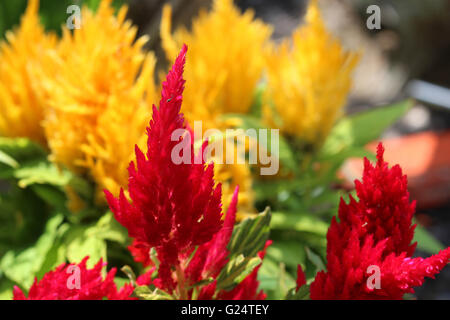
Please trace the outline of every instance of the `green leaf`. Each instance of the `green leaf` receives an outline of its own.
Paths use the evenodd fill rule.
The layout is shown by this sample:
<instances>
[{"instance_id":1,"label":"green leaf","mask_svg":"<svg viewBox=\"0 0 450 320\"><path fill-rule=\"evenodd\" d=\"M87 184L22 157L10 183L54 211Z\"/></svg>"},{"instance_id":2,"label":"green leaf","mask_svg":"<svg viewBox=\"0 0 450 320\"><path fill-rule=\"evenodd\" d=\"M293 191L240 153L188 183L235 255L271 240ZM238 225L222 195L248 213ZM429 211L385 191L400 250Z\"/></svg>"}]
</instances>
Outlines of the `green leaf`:
<instances>
[{"instance_id":1,"label":"green leaf","mask_svg":"<svg viewBox=\"0 0 450 320\"><path fill-rule=\"evenodd\" d=\"M66 262L66 252L67 248L62 240L63 236L67 231L69 227L68 223L64 223L58 227L55 237L55 239L52 246L49 250L42 263L40 270L35 274L39 278L43 278L44 274L65 262Z\"/></svg>"},{"instance_id":2,"label":"green leaf","mask_svg":"<svg viewBox=\"0 0 450 320\"><path fill-rule=\"evenodd\" d=\"M269 249L273 246L269 246L267 254L263 261L262 265L258 272L258 279L260 282L260 288L266 292L268 296L268 299L281 299L285 297L287 293L287 288L292 288L295 284L295 279L290 273L285 270L284 264L279 262L281 260L273 259L269 254Z\"/></svg>"},{"instance_id":3,"label":"green leaf","mask_svg":"<svg viewBox=\"0 0 450 320\"><path fill-rule=\"evenodd\" d=\"M145 300L174 300L174 297L165 292L161 290L156 288L153 290L146 286L139 286L135 288L134 294L139 298Z\"/></svg>"},{"instance_id":4,"label":"green leaf","mask_svg":"<svg viewBox=\"0 0 450 320\"><path fill-rule=\"evenodd\" d=\"M37 195L48 204L58 209L65 210L67 199L65 193L61 190L51 185L43 184L32 184L31 188L35 193Z\"/></svg>"},{"instance_id":5,"label":"green leaf","mask_svg":"<svg viewBox=\"0 0 450 320\"><path fill-rule=\"evenodd\" d=\"M186 289L189 290L197 288L202 286L207 285L211 283L215 280L214 278L210 277L211 278L204 279L195 283L194 284L187 287Z\"/></svg>"},{"instance_id":6,"label":"green leaf","mask_svg":"<svg viewBox=\"0 0 450 320\"><path fill-rule=\"evenodd\" d=\"M4 152L5 151L0 150L0 163L2 163L8 166L13 168L17 168L19 165L19 163L13 158Z\"/></svg>"},{"instance_id":7,"label":"green leaf","mask_svg":"<svg viewBox=\"0 0 450 320\"><path fill-rule=\"evenodd\" d=\"M441 250L445 249L444 245L423 227L417 224L415 231L414 237L413 241L417 241L417 248L431 254L435 254L439 252Z\"/></svg>"},{"instance_id":8,"label":"green leaf","mask_svg":"<svg viewBox=\"0 0 450 320\"><path fill-rule=\"evenodd\" d=\"M48 220L45 231L34 246L19 251L11 250L6 253L0 261L0 270L11 280L17 283L27 289L32 284L34 276L40 271L45 261L46 257L49 253L57 236L57 231L63 219L63 215L59 214Z\"/></svg>"},{"instance_id":9,"label":"green leaf","mask_svg":"<svg viewBox=\"0 0 450 320\"><path fill-rule=\"evenodd\" d=\"M275 261L281 261L289 267L294 270L296 269L298 264L304 263L305 256L304 251L299 247L299 243L296 241L280 240L275 241L272 245L268 247L266 256L269 257Z\"/></svg>"},{"instance_id":10,"label":"green leaf","mask_svg":"<svg viewBox=\"0 0 450 320\"><path fill-rule=\"evenodd\" d=\"M310 298L310 286L308 285L304 285L300 287L298 291L296 291L296 288L291 289L286 297L286 300L309 300Z\"/></svg>"},{"instance_id":11,"label":"green leaf","mask_svg":"<svg viewBox=\"0 0 450 320\"><path fill-rule=\"evenodd\" d=\"M8 155L14 159L19 163L25 160L30 159L46 158L46 153L42 147L28 139L24 138L14 138L0 137L0 151Z\"/></svg>"},{"instance_id":12,"label":"green leaf","mask_svg":"<svg viewBox=\"0 0 450 320\"><path fill-rule=\"evenodd\" d=\"M4 277L0 276L0 300L12 300L13 296L13 291L14 283L8 279Z\"/></svg>"},{"instance_id":13,"label":"green leaf","mask_svg":"<svg viewBox=\"0 0 450 320\"><path fill-rule=\"evenodd\" d=\"M266 210L255 217L250 217L244 220L234 228L228 247L229 252L229 261L222 270L217 279L217 288L228 290L232 289L235 285L242 281L255 267L261 263L261 259L256 254L263 249L268 238L270 221L271 218L270 209L266 207Z\"/></svg>"},{"instance_id":14,"label":"green leaf","mask_svg":"<svg viewBox=\"0 0 450 320\"><path fill-rule=\"evenodd\" d=\"M125 273L133 286L135 286L136 282L136 276L131 267L127 265L126 265L121 268L121 271Z\"/></svg>"},{"instance_id":15,"label":"green leaf","mask_svg":"<svg viewBox=\"0 0 450 320\"><path fill-rule=\"evenodd\" d=\"M246 257L251 257L256 255L258 251L262 250L268 238L270 230L270 224L271 216L270 209L266 207L265 211L259 214L255 217L249 217L244 220L234 228L230 241L228 245L228 249L230 252L230 257L235 257L242 254Z\"/></svg>"},{"instance_id":16,"label":"green leaf","mask_svg":"<svg viewBox=\"0 0 450 320\"><path fill-rule=\"evenodd\" d=\"M401 117L411 107L411 101L408 100L388 106L378 108L345 117L336 124L325 142L320 152L322 156L327 156L334 155L349 149L351 146L358 147L363 147L368 143L379 138L385 129L391 125Z\"/></svg>"},{"instance_id":17,"label":"green leaf","mask_svg":"<svg viewBox=\"0 0 450 320\"><path fill-rule=\"evenodd\" d=\"M74 226L68 231L65 242L67 249L66 255L69 262L78 263L86 256L90 257L87 263L88 267L92 267L101 259L106 260L106 250L107 248L105 240L98 236L96 226L87 227L85 226Z\"/></svg>"},{"instance_id":18,"label":"green leaf","mask_svg":"<svg viewBox=\"0 0 450 320\"><path fill-rule=\"evenodd\" d=\"M241 282L244 278L252 272L255 267L259 265L262 261L259 257L255 257L251 258L249 257L245 258L242 254L237 256L230 260L222 270L217 279L217 289L230 290L235 286Z\"/></svg>"},{"instance_id":19,"label":"green leaf","mask_svg":"<svg viewBox=\"0 0 450 320\"><path fill-rule=\"evenodd\" d=\"M288 212L273 212L271 222L271 228L276 229L295 230L301 232L308 232L317 234L325 236L327 232L329 225L315 216L311 214L298 213Z\"/></svg>"},{"instance_id":20,"label":"green leaf","mask_svg":"<svg viewBox=\"0 0 450 320\"><path fill-rule=\"evenodd\" d=\"M326 269L324 262L323 262L321 257L317 254L315 253L307 247L305 247L305 251L308 259L316 268L316 272L318 272Z\"/></svg>"},{"instance_id":21,"label":"green leaf","mask_svg":"<svg viewBox=\"0 0 450 320\"><path fill-rule=\"evenodd\" d=\"M112 212L108 211L107 213L100 218L96 225L95 229L92 230L93 234L97 237L101 239L113 241L123 244L128 241L128 234L127 229L120 225L114 217Z\"/></svg>"},{"instance_id":22,"label":"green leaf","mask_svg":"<svg viewBox=\"0 0 450 320\"><path fill-rule=\"evenodd\" d=\"M22 188L26 187L33 184L48 184L56 186L65 186L70 180L72 176L70 172L66 170L62 170L58 169L55 165L46 161L34 161L14 170L14 177L18 179L18 185Z\"/></svg>"}]
</instances>

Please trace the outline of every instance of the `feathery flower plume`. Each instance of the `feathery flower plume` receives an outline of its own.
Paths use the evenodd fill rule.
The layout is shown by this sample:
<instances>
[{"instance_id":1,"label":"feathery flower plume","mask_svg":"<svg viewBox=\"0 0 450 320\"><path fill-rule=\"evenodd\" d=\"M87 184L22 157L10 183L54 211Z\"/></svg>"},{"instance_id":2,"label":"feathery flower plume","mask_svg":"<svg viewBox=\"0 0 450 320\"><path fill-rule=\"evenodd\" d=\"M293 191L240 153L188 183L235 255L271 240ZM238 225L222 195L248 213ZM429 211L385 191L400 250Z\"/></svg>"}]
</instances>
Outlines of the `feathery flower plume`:
<instances>
[{"instance_id":1,"label":"feathery flower plume","mask_svg":"<svg viewBox=\"0 0 450 320\"><path fill-rule=\"evenodd\" d=\"M327 30L322 19L316 0L311 0L306 15L306 24L299 27L292 35L292 41L285 40L278 48L269 50L266 61L267 69L268 87L265 95L263 113L267 123L282 130L286 133L310 143L319 143L326 137L336 120L340 115L351 86L351 73L357 63L358 57L353 53L344 51L339 42L333 38ZM276 116L271 106L273 105L276 112Z\"/></svg>"},{"instance_id":2,"label":"feathery flower plume","mask_svg":"<svg viewBox=\"0 0 450 320\"><path fill-rule=\"evenodd\" d=\"M125 284L123 288L118 290L114 282L114 277L116 273L115 267L109 271L104 279L102 275L102 269L106 264L101 260L91 269L87 269L86 264L88 257L85 257L79 264L59 265L56 269L45 274L39 282L36 278L28 293L28 297L23 293L21 289L15 286L13 292L14 300L102 300L106 298L110 300L132 300L133 287L129 284Z\"/></svg>"},{"instance_id":3,"label":"feathery flower plume","mask_svg":"<svg viewBox=\"0 0 450 320\"><path fill-rule=\"evenodd\" d=\"M51 153L52 160L76 172L90 176L98 185L97 199L104 201L102 189L107 188L117 196L120 186L127 185L126 167L134 158L134 146L136 142L141 146L145 144L145 127L148 119L151 115L151 104L146 103L157 98L156 86L153 81L153 74L156 60L152 53L145 54L142 49L147 40L146 36L136 39L137 28L126 20L127 6L122 6L116 16L110 0L102 0L95 14L86 7L82 8L83 28L73 30L63 29L63 35L57 50L48 53L56 65L57 73L48 74L42 84L42 90L47 93L49 106L44 123L45 131Z\"/></svg>"},{"instance_id":4,"label":"feathery flower plume","mask_svg":"<svg viewBox=\"0 0 450 320\"><path fill-rule=\"evenodd\" d=\"M450 248L441 251L437 254L427 258L411 258L415 248L415 243L411 244L415 226L411 225L414 212L414 203L409 203L409 194L407 190L407 179L398 165L389 168L383 157L384 149L380 142L378 149L376 166L372 166L366 158L362 182L356 181L357 192L359 200L351 199L349 204L341 201L338 215L339 223L334 216L327 234L327 271L322 271L318 273L310 288L311 299L401 299L405 293L415 293L413 288L423 284L425 277L433 278L450 260ZM374 276L379 278L378 287L371 282Z\"/></svg>"},{"instance_id":5,"label":"feathery flower plume","mask_svg":"<svg viewBox=\"0 0 450 320\"><path fill-rule=\"evenodd\" d=\"M44 117L45 101L38 87L42 73L37 70L51 68L52 61L42 57L42 53L56 46L56 36L52 34L46 34L44 29L39 20L39 0L30 0L25 13L21 20L20 26L16 31L6 33L7 42L0 43L0 135L12 137L26 137L41 144L46 145L43 129L41 123Z\"/></svg>"},{"instance_id":6,"label":"feathery flower plume","mask_svg":"<svg viewBox=\"0 0 450 320\"><path fill-rule=\"evenodd\" d=\"M174 59L177 53L177 49L184 41L189 47L191 51L188 55L190 63L186 68L186 78L189 84L184 95L183 111L191 124L193 120L205 119L204 112L214 115L226 113L246 113L250 108L257 83L261 78L264 65L263 50L271 34L271 28L259 20L254 20L254 13L249 10L242 14L239 9L233 4L233 0L214 0L211 13L201 12L198 18L194 19L191 33L182 27L171 36L171 9L169 5L164 8L161 26L161 36L166 54L170 59Z\"/></svg>"},{"instance_id":7,"label":"feathery flower plume","mask_svg":"<svg viewBox=\"0 0 450 320\"><path fill-rule=\"evenodd\" d=\"M152 285L181 299L190 299L194 297L202 299L220 298L221 291L216 290L216 279L228 261L228 246L236 218L236 207L238 199L238 188L236 188L224 221L222 221L221 184L216 185L213 178L214 170L213 163L206 165L204 159L194 155L194 141L186 140L190 149L191 163L174 164L170 156L175 146L185 139L189 139L189 135L182 136L178 141L171 141L173 131L187 128L184 118L180 111L185 81L182 76L188 47L184 45L174 64L162 86L162 95L159 105L159 109L153 106L153 117L147 130L148 139L146 155L136 146L136 164L130 163L128 189L131 202L126 198L123 189L117 199L109 191L105 190L107 200L118 221L128 229L129 236L134 239L130 250L136 260L152 268L138 279L138 285ZM252 288L256 291L258 284L254 274L242 290ZM201 281L212 281L194 295L192 286ZM153 247L156 252L158 263L153 263L149 253ZM235 293L230 293L230 297L244 294L240 290ZM151 279L157 265L157 278ZM205 141L200 152L208 145ZM254 293L260 297L262 293Z\"/></svg>"},{"instance_id":8,"label":"feathery flower plume","mask_svg":"<svg viewBox=\"0 0 450 320\"><path fill-rule=\"evenodd\" d=\"M109 191L105 191L108 202L118 221L128 229L129 236L136 239L140 246L148 250L155 246L160 261L159 274L165 287L173 289L175 283L172 278L170 266L180 267L181 259L192 253L193 248L210 240L221 227L221 187L214 185L212 164L206 167L203 160L198 164L194 160L193 143L190 141L191 155L191 164L176 165L171 158L171 152L180 141L172 141L171 136L175 129L186 129L183 117L180 113L184 83L182 76L187 48L185 45L162 86L162 94L159 110L153 105L153 118L147 130L148 138L146 156L136 145L136 167L133 162L129 168L129 193L132 203L128 202L122 189L117 200Z\"/></svg>"}]
</instances>

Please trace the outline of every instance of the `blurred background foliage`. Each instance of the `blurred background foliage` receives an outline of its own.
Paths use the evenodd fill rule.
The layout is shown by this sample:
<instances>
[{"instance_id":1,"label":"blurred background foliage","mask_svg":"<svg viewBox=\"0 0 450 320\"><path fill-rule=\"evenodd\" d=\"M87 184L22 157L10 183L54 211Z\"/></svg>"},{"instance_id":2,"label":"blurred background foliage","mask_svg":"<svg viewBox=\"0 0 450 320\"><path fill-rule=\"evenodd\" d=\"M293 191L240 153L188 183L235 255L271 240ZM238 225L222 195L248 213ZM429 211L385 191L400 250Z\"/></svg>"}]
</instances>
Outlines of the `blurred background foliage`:
<instances>
[{"instance_id":1,"label":"blurred background foliage","mask_svg":"<svg viewBox=\"0 0 450 320\"><path fill-rule=\"evenodd\" d=\"M47 31L53 31L59 34L61 33L61 26L66 22L68 15L66 12L67 8L71 5L87 6L93 10L96 10L101 0L40 0L40 7L39 11L42 23L45 27ZM7 30L11 30L20 23L20 18L24 12L27 5L28 0L16 0L12 1L8 0L0 1L0 34L4 37ZM126 2L125 0L114 0L113 3L114 7L118 8Z\"/></svg>"}]
</instances>

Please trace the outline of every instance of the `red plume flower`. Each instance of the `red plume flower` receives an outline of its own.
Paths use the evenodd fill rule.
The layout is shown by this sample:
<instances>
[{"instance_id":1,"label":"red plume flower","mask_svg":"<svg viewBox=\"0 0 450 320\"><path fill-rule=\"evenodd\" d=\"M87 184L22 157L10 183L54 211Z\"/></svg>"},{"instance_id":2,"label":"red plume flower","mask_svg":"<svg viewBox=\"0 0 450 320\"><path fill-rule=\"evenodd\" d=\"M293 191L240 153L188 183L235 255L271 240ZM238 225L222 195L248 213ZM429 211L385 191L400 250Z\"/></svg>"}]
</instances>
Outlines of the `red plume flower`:
<instances>
[{"instance_id":1,"label":"red plume flower","mask_svg":"<svg viewBox=\"0 0 450 320\"><path fill-rule=\"evenodd\" d=\"M180 111L185 80L182 77L187 47L183 46L181 51L162 86L162 96L159 109L153 106L153 117L147 130L148 139L146 155L136 146L136 166L133 162L129 168L129 181L128 188L131 201L129 203L122 189L118 200L110 192L105 191L107 201L117 220L128 229L129 236L135 239L139 247L148 250L155 248L160 262L159 273L161 280L170 291L175 285L170 266L180 266L180 260L188 256L197 245L201 245L212 239L213 235L219 231L222 225L221 216L221 185L215 186L213 178L213 164L205 166L204 160L199 161L194 155L193 141L186 140L190 149L190 163L175 164L171 157L175 146L191 136L180 137L176 142L170 138L176 129L186 129L183 116Z\"/></svg>"},{"instance_id":2,"label":"red plume flower","mask_svg":"<svg viewBox=\"0 0 450 320\"><path fill-rule=\"evenodd\" d=\"M129 236L133 238L133 243L129 248L135 260L152 268L136 280L139 285L152 285L181 299L191 299L195 297L202 299L220 298L227 293L226 298L265 298L264 292L258 292L258 282L256 278L259 267L255 268L252 273L230 292L216 290L216 280L229 260L228 244L231 238L236 218L236 208L238 197L238 187L235 191L224 221L222 223L221 184L216 186L213 177L213 164L206 165L201 156L208 144L205 142L198 156L194 156L192 133L180 112L184 82L182 76L187 47L183 46L180 54L162 86L162 96L159 109L153 106L153 118L147 130L148 140L146 155L136 146L136 165L132 162L129 168L129 202L122 189L118 199L105 190L107 201L117 220L128 229ZM191 160L178 163L172 157L172 152L178 148L178 143L183 143L182 158ZM159 261L152 261L150 254L151 247L155 249ZM173 141L173 133L185 130L183 135ZM202 286L197 283L213 281ZM152 277L157 267L157 277Z\"/></svg>"},{"instance_id":3,"label":"red plume flower","mask_svg":"<svg viewBox=\"0 0 450 320\"><path fill-rule=\"evenodd\" d=\"M412 255L417 243L411 244L414 234L415 225L411 224L415 209L415 201L409 203L409 193L407 189L407 176L403 175L400 166L396 165L390 168L383 158L384 148L380 142L377 149L377 162L374 167L366 157L364 160L364 169L362 181L355 180L355 187L359 202L350 195L350 203L346 204L341 197L339 211L340 225L354 225L358 227L361 241L368 235L372 235L375 242L387 239L386 248L384 254L386 255L392 252L399 254L406 252L408 257Z\"/></svg>"},{"instance_id":4,"label":"red plume flower","mask_svg":"<svg viewBox=\"0 0 450 320\"><path fill-rule=\"evenodd\" d=\"M413 287L422 285L425 277L434 277L448 262L450 258L450 247L427 259L411 257L414 252L416 244L410 244L413 238L415 226L411 226L416 203L409 203L409 194L407 190L407 179L398 164L390 169L383 159L384 147L379 143L377 155L377 163L373 167L366 158L362 182L356 181L356 189L359 200L351 198L348 205L341 199L338 216L339 222L333 217L327 236L327 271L322 271L318 273L310 288L311 299L401 299L405 293L414 293ZM378 284L371 281L378 277ZM303 278L298 284L304 283Z\"/></svg>"},{"instance_id":5,"label":"red plume flower","mask_svg":"<svg viewBox=\"0 0 450 320\"><path fill-rule=\"evenodd\" d=\"M109 271L104 280L101 272L103 267L107 265L100 260L92 269L87 269L86 264L88 257L86 257L78 264L62 264L53 271L47 272L39 282L36 278L30 289L27 298L20 288L15 285L13 293L14 300L102 300L106 298L110 300L132 300L131 295L133 292L133 287L128 284L118 291L114 281L114 277L116 273L115 267ZM71 281L72 277L76 277L79 276L79 281L77 286L76 281Z\"/></svg>"}]
</instances>

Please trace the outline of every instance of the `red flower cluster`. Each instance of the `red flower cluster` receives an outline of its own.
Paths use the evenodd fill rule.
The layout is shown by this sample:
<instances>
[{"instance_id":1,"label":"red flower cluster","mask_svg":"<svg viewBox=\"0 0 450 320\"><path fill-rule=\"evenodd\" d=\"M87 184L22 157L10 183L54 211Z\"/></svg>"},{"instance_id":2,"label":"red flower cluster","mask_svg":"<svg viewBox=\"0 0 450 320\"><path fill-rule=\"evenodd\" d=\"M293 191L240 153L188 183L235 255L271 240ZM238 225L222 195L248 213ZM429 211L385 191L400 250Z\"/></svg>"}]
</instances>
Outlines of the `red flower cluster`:
<instances>
[{"instance_id":1,"label":"red flower cluster","mask_svg":"<svg viewBox=\"0 0 450 320\"><path fill-rule=\"evenodd\" d=\"M147 130L148 140L146 157L136 146L136 167L133 162L129 168L129 202L122 189L118 199L105 190L107 201L117 220L128 229L129 236L135 239L129 248L134 258L145 266L153 265L149 253L151 248L155 248L159 262L158 277L152 280L151 275L154 268L138 279L138 284L151 284L171 294L175 289L180 299L190 299L194 291L188 288L202 280L215 279L228 261L227 245L231 237L236 217L238 189L237 187L224 222L222 222L221 185L216 186L213 177L213 164L206 165L201 155L208 142L204 143L197 159L194 154L193 141L189 141L191 159L190 163L175 164L171 157L171 150L184 139L189 139L189 135L180 137L178 141L173 141L171 137L174 130L183 129L188 130L180 111L185 80L182 77L187 47L183 46L181 52L162 86L162 96L159 109L153 106L153 118ZM244 296L250 299L263 297L263 293L257 293L256 268L255 275L250 275L245 279L246 287L253 290L242 292L237 286L235 293L226 297ZM198 299L220 298L220 293L216 292L216 282L212 281L209 285L204 286L198 294Z\"/></svg>"},{"instance_id":2,"label":"red flower cluster","mask_svg":"<svg viewBox=\"0 0 450 320\"><path fill-rule=\"evenodd\" d=\"M426 259L420 258L411 258L417 243L411 244L413 238L415 225L411 225L416 203L409 203L409 194L407 190L407 177L402 174L401 168L397 165L389 169L387 164L383 159L384 147L379 143L377 154L378 163L374 166L365 158L363 180L355 182L358 198L358 202L350 196L350 203L346 204L342 199L339 208L339 222L333 217L327 236L327 271L322 271L318 273L310 288L311 299L401 299L405 293L414 293L413 287L422 285L425 277L433 277L448 263L450 256L450 248L443 250L438 254ZM373 275L379 270L379 287L370 282ZM303 273L299 270L298 288L305 282Z\"/></svg>"},{"instance_id":3,"label":"red flower cluster","mask_svg":"<svg viewBox=\"0 0 450 320\"><path fill-rule=\"evenodd\" d=\"M47 272L39 282L36 278L30 289L27 298L24 294L21 289L15 286L13 292L14 300L102 300L106 298L110 300L132 300L131 295L133 292L133 286L126 284L123 288L118 291L114 281L114 277L116 273L116 268L110 270L104 280L101 272L103 267L107 265L100 260L92 269L87 269L86 264L88 257L86 257L78 264L62 264L53 271ZM80 277L77 279L71 279L74 277Z\"/></svg>"}]
</instances>

